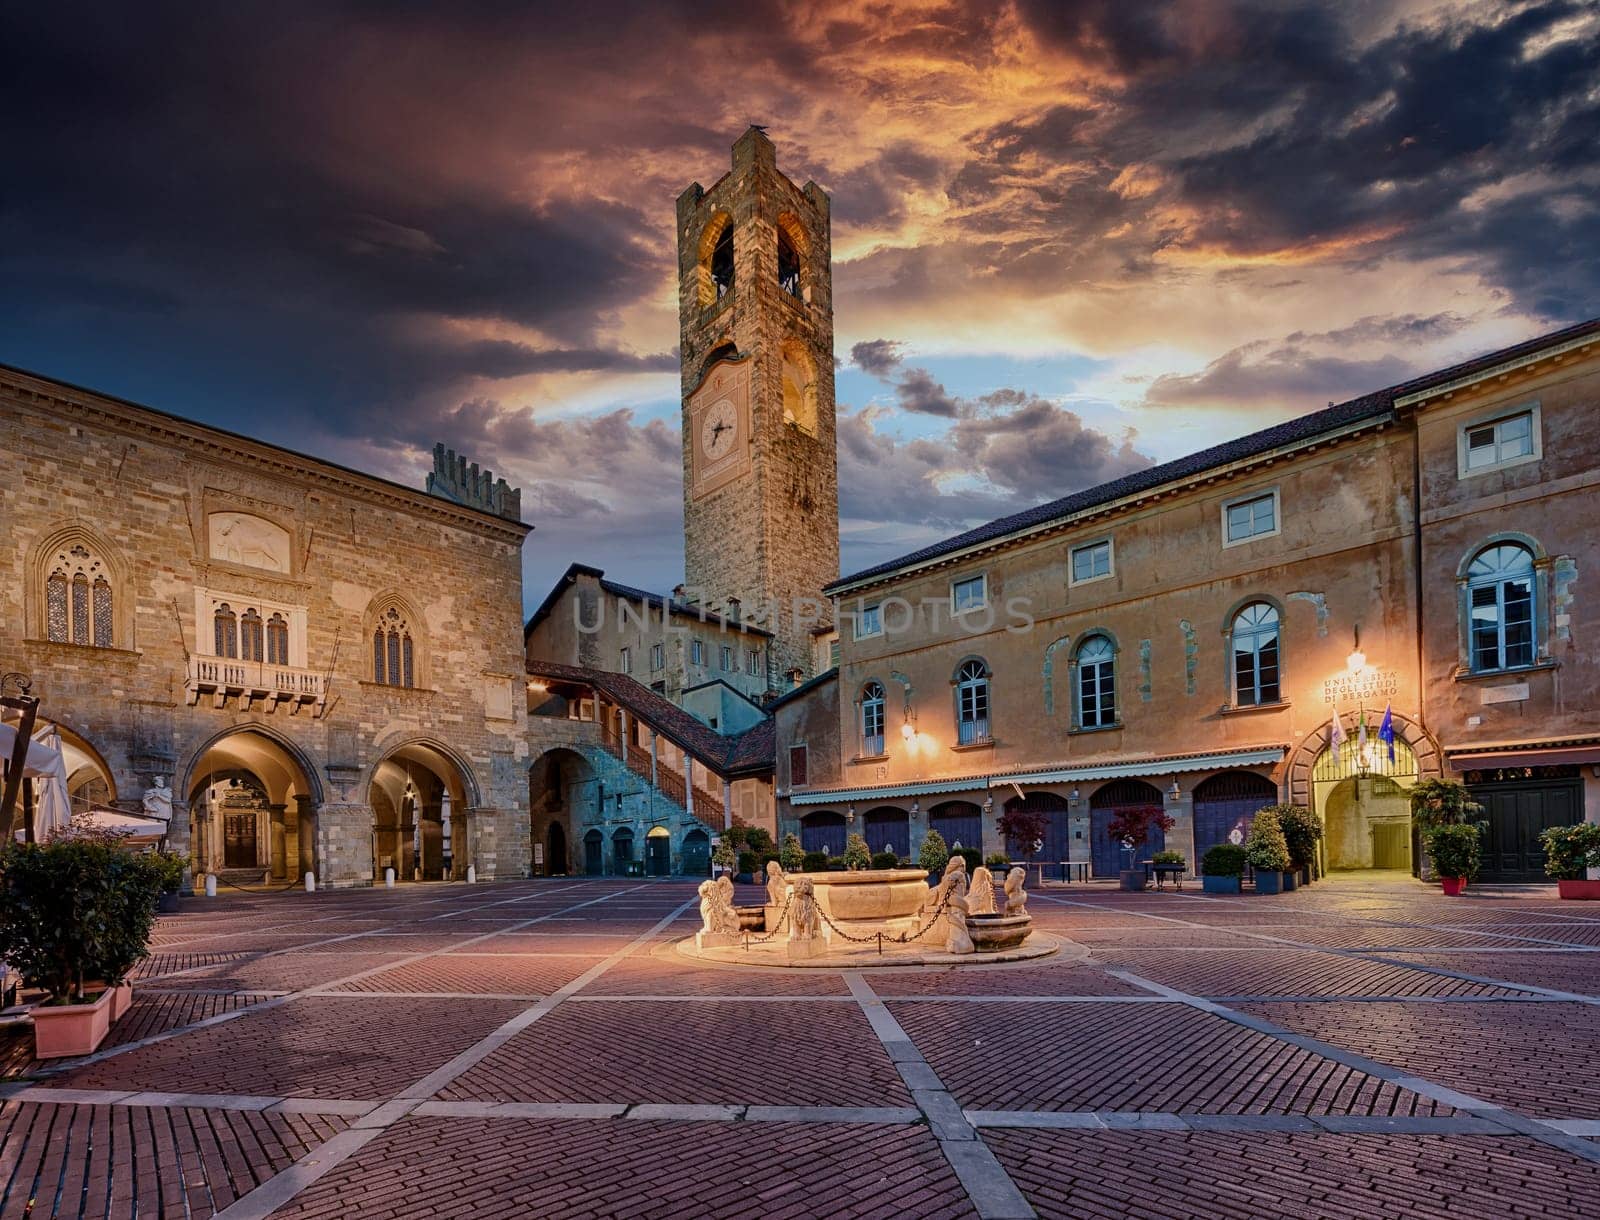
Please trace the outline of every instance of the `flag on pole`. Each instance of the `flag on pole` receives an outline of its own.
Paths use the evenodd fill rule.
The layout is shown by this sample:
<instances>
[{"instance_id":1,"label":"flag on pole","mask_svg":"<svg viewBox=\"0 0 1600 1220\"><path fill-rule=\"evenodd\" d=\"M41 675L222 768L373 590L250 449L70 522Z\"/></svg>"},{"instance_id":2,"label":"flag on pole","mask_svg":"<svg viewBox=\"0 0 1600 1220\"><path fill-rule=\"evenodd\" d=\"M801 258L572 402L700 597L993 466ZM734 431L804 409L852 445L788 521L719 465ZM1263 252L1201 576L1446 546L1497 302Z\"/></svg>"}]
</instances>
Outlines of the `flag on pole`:
<instances>
[{"instance_id":1,"label":"flag on pole","mask_svg":"<svg viewBox=\"0 0 1600 1220\"><path fill-rule=\"evenodd\" d=\"M1333 711L1332 723L1329 738L1330 747L1336 754L1347 738L1337 706L1335 705Z\"/></svg>"},{"instance_id":2,"label":"flag on pole","mask_svg":"<svg viewBox=\"0 0 1600 1220\"><path fill-rule=\"evenodd\" d=\"M1385 712L1378 731L1378 738L1387 745L1388 758L1391 764L1395 763L1397 759L1394 728L1392 714L1392 704L1386 703Z\"/></svg>"},{"instance_id":3,"label":"flag on pole","mask_svg":"<svg viewBox=\"0 0 1600 1220\"><path fill-rule=\"evenodd\" d=\"M1364 706L1362 706L1359 714L1358 741L1358 756L1365 766L1368 755L1369 738L1367 720L1365 714Z\"/></svg>"}]
</instances>

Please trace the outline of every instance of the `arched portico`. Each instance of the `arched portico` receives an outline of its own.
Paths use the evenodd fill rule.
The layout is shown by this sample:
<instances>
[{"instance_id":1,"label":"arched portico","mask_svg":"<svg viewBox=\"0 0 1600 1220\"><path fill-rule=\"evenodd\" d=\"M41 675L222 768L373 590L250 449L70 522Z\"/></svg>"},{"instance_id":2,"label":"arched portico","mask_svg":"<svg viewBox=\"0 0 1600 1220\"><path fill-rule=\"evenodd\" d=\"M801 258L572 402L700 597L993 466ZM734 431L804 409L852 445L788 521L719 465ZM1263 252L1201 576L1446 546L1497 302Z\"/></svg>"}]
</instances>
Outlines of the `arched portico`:
<instances>
[{"instance_id":1,"label":"arched portico","mask_svg":"<svg viewBox=\"0 0 1600 1220\"><path fill-rule=\"evenodd\" d=\"M267 726L245 724L214 735L196 752L175 790L188 804L191 826L191 851L197 873L235 872L240 880L287 880L315 867L315 811L323 792L314 766L296 744Z\"/></svg>"},{"instance_id":2,"label":"arched portico","mask_svg":"<svg viewBox=\"0 0 1600 1220\"><path fill-rule=\"evenodd\" d=\"M385 869L393 867L398 880L462 880L471 861L472 813L479 803L478 787L471 768L450 749L430 739L411 739L391 747L372 768L367 791L373 819L373 879L383 878Z\"/></svg>"}]
</instances>

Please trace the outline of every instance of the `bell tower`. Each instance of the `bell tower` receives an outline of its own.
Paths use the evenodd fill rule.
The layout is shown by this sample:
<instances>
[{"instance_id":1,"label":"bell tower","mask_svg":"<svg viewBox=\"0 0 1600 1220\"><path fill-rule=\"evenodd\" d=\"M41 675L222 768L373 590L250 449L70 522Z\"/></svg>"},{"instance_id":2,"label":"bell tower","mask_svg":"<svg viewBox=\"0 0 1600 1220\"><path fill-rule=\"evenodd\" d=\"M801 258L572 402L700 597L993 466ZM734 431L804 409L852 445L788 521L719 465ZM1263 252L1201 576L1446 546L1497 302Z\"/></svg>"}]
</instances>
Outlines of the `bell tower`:
<instances>
[{"instance_id":1,"label":"bell tower","mask_svg":"<svg viewBox=\"0 0 1600 1220\"><path fill-rule=\"evenodd\" d=\"M766 659L769 688L784 689L789 672L812 673L812 630L833 617L820 591L839 574L839 559L829 196L812 181L799 188L777 168L775 147L760 128L750 127L733 146L732 169L708 189L693 183L677 199L683 432L686 583L690 596L711 610L728 610L735 599L744 617L775 633Z\"/></svg>"}]
</instances>

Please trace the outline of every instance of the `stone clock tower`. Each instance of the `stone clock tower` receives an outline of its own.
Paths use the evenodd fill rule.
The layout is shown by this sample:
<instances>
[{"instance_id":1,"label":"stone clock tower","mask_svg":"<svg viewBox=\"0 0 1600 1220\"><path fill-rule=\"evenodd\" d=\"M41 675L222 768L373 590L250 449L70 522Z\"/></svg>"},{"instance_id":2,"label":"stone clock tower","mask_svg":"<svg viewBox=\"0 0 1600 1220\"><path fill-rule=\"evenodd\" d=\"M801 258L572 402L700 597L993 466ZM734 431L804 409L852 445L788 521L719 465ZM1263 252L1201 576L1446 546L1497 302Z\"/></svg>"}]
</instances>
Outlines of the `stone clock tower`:
<instances>
[{"instance_id":1,"label":"stone clock tower","mask_svg":"<svg viewBox=\"0 0 1600 1220\"><path fill-rule=\"evenodd\" d=\"M777 169L774 144L754 126L734 144L732 169L707 190L695 182L677 200L682 378L686 576L689 595L708 608L727 613L736 598L742 615L775 632L767 663L768 686L783 690L793 672L812 673L812 628L831 621L831 611L817 608L822 588L839 575L839 563L829 196L813 182L799 188ZM813 604L795 615L796 600Z\"/></svg>"}]
</instances>

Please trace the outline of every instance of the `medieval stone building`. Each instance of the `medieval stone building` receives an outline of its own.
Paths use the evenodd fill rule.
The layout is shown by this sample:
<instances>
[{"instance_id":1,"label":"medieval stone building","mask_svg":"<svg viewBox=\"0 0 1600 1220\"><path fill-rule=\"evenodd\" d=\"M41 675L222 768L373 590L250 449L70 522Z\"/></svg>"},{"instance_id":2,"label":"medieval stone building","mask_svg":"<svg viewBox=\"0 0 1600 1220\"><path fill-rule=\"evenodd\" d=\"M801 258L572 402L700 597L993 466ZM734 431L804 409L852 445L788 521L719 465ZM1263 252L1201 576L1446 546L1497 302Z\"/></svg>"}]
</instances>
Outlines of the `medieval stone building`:
<instances>
[{"instance_id":1,"label":"medieval stone building","mask_svg":"<svg viewBox=\"0 0 1600 1220\"><path fill-rule=\"evenodd\" d=\"M327 885L365 885L391 866L399 877L522 877L528 870L526 709L519 638L522 525L516 490L441 448L426 493L31 373L0 368L0 515L7 529L7 577L0 587L0 669L30 674L42 717L62 730L75 804L139 808L148 790L157 809L171 796L171 844L192 850L195 870L238 880L295 879L309 870Z\"/></svg>"}]
</instances>

